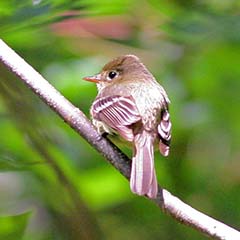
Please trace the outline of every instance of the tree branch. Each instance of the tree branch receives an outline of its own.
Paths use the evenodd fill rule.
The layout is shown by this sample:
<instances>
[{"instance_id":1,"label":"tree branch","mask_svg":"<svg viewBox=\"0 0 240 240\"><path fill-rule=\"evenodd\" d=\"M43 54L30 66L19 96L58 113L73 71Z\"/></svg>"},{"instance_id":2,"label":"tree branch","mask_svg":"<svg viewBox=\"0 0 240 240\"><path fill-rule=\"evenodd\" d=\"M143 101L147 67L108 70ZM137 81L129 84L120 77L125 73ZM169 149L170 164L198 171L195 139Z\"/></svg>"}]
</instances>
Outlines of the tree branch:
<instances>
[{"instance_id":1,"label":"tree branch","mask_svg":"<svg viewBox=\"0 0 240 240\"><path fill-rule=\"evenodd\" d=\"M83 113L66 99L35 70L0 39L0 61L23 82L62 118L69 125L92 145L96 149L119 171L128 179L130 178L131 160L107 139L98 134L98 133ZM186 204L166 190L159 187L157 199L151 200L165 212L169 214L180 222L208 235L213 238L223 240L240 240L240 232L206 215L198 211Z\"/></svg>"}]
</instances>

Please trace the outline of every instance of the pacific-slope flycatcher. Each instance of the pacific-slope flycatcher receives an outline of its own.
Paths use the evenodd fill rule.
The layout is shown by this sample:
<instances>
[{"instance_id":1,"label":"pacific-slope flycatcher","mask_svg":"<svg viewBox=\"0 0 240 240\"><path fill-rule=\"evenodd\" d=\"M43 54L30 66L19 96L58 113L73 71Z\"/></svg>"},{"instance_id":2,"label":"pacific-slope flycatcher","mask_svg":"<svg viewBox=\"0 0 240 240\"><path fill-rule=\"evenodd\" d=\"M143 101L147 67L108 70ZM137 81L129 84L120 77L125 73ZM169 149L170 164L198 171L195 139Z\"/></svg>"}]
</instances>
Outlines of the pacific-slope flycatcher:
<instances>
[{"instance_id":1,"label":"pacific-slope flycatcher","mask_svg":"<svg viewBox=\"0 0 240 240\"><path fill-rule=\"evenodd\" d=\"M90 113L92 114L93 123L97 128L100 133L106 132L110 134L117 133L125 140L133 143L133 152L130 185L132 192L141 195L146 195L151 198L156 198L158 189L157 180L154 165L154 145L158 145L160 151L163 156L169 155L169 146L171 138L171 127L170 116L168 110L169 99L164 89L155 79L140 60L135 55L125 55L116 58L105 65L100 73L94 76L84 78L85 80L97 83L98 94L91 107Z\"/></svg>"}]
</instances>

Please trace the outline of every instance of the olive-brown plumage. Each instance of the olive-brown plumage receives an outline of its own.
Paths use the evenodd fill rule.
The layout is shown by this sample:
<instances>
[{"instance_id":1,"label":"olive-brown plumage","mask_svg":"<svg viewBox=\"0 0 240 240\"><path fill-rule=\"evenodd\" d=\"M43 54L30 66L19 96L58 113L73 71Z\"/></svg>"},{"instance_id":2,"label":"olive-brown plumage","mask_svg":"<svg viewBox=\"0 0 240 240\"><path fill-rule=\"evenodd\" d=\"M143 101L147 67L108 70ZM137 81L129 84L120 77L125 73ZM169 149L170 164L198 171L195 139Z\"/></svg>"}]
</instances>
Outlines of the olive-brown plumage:
<instances>
[{"instance_id":1,"label":"olive-brown plumage","mask_svg":"<svg viewBox=\"0 0 240 240\"><path fill-rule=\"evenodd\" d=\"M83 79L97 83L98 95L93 103L90 111L93 119L93 123L97 128L100 133L106 132L110 134L117 133L125 140L133 143L133 151L131 175L130 182L131 190L135 193L141 195L146 195L151 198L156 198L158 189L156 175L154 165L154 145L158 145L161 153L166 157L169 153L169 146L171 138L171 124L168 109L169 99L164 89L155 79L152 75L136 56L132 55L124 55L114 59L105 65L100 73L91 77L86 77Z\"/></svg>"}]
</instances>

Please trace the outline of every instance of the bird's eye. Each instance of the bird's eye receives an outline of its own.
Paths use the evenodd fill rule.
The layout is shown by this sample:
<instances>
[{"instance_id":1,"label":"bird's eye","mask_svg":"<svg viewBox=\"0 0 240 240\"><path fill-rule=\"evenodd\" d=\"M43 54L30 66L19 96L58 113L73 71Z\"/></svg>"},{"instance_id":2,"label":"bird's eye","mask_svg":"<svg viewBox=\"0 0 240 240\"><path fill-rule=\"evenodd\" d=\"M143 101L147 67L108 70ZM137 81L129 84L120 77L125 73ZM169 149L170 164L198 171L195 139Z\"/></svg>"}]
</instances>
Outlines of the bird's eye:
<instances>
[{"instance_id":1,"label":"bird's eye","mask_svg":"<svg viewBox=\"0 0 240 240\"><path fill-rule=\"evenodd\" d=\"M108 79L112 80L114 78L119 74L115 71L110 71L108 74Z\"/></svg>"}]
</instances>

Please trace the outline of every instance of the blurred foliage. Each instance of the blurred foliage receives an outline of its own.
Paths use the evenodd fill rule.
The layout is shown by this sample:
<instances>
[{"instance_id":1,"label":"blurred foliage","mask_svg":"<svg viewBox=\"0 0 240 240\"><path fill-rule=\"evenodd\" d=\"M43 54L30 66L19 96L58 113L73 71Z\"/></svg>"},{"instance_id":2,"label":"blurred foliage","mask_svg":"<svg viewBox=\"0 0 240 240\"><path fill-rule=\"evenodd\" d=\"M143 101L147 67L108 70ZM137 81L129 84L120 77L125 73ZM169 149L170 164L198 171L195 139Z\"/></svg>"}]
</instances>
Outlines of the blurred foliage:
<instances>
[{"instance_id":1,"label":"blurred foliage","mask_svg":"<svg viewBox=\"0 0 240 240\"><path fill-rule=\"evenodd\" d=\"M239 228L240 216L240 176L239 172L240 166L240 113L239 109L240 97L240 70L239 66L240 46L240 2L236 0L204 0L198 1L175 0L171 1L145 0L137 1L125 0L103 1L89 0L68 1L58 0L31 0L14 1L1 0L0 5L0 29L1 37L28 62L45 76L59 91L88 115L90 105L97 93L94 85L81 80L83 76L90 75L98 72L105 62L118 55L129 53L138 55L166 89L171 100L171 114L173 125L173 139L170 158L165 159L155 152L158 178L161 185L194 207L232 226ZM206 239L202 235L178 223L164 214L151 203L130 193L128 182L98 155L94 150L47 107L4 67L0 65L0 214L0 239L44 240L49 239L139 239ZM131 156L131 151L122 149ZM29 211L35 212L29 216Z\"/></svg>"}]
</instances>

